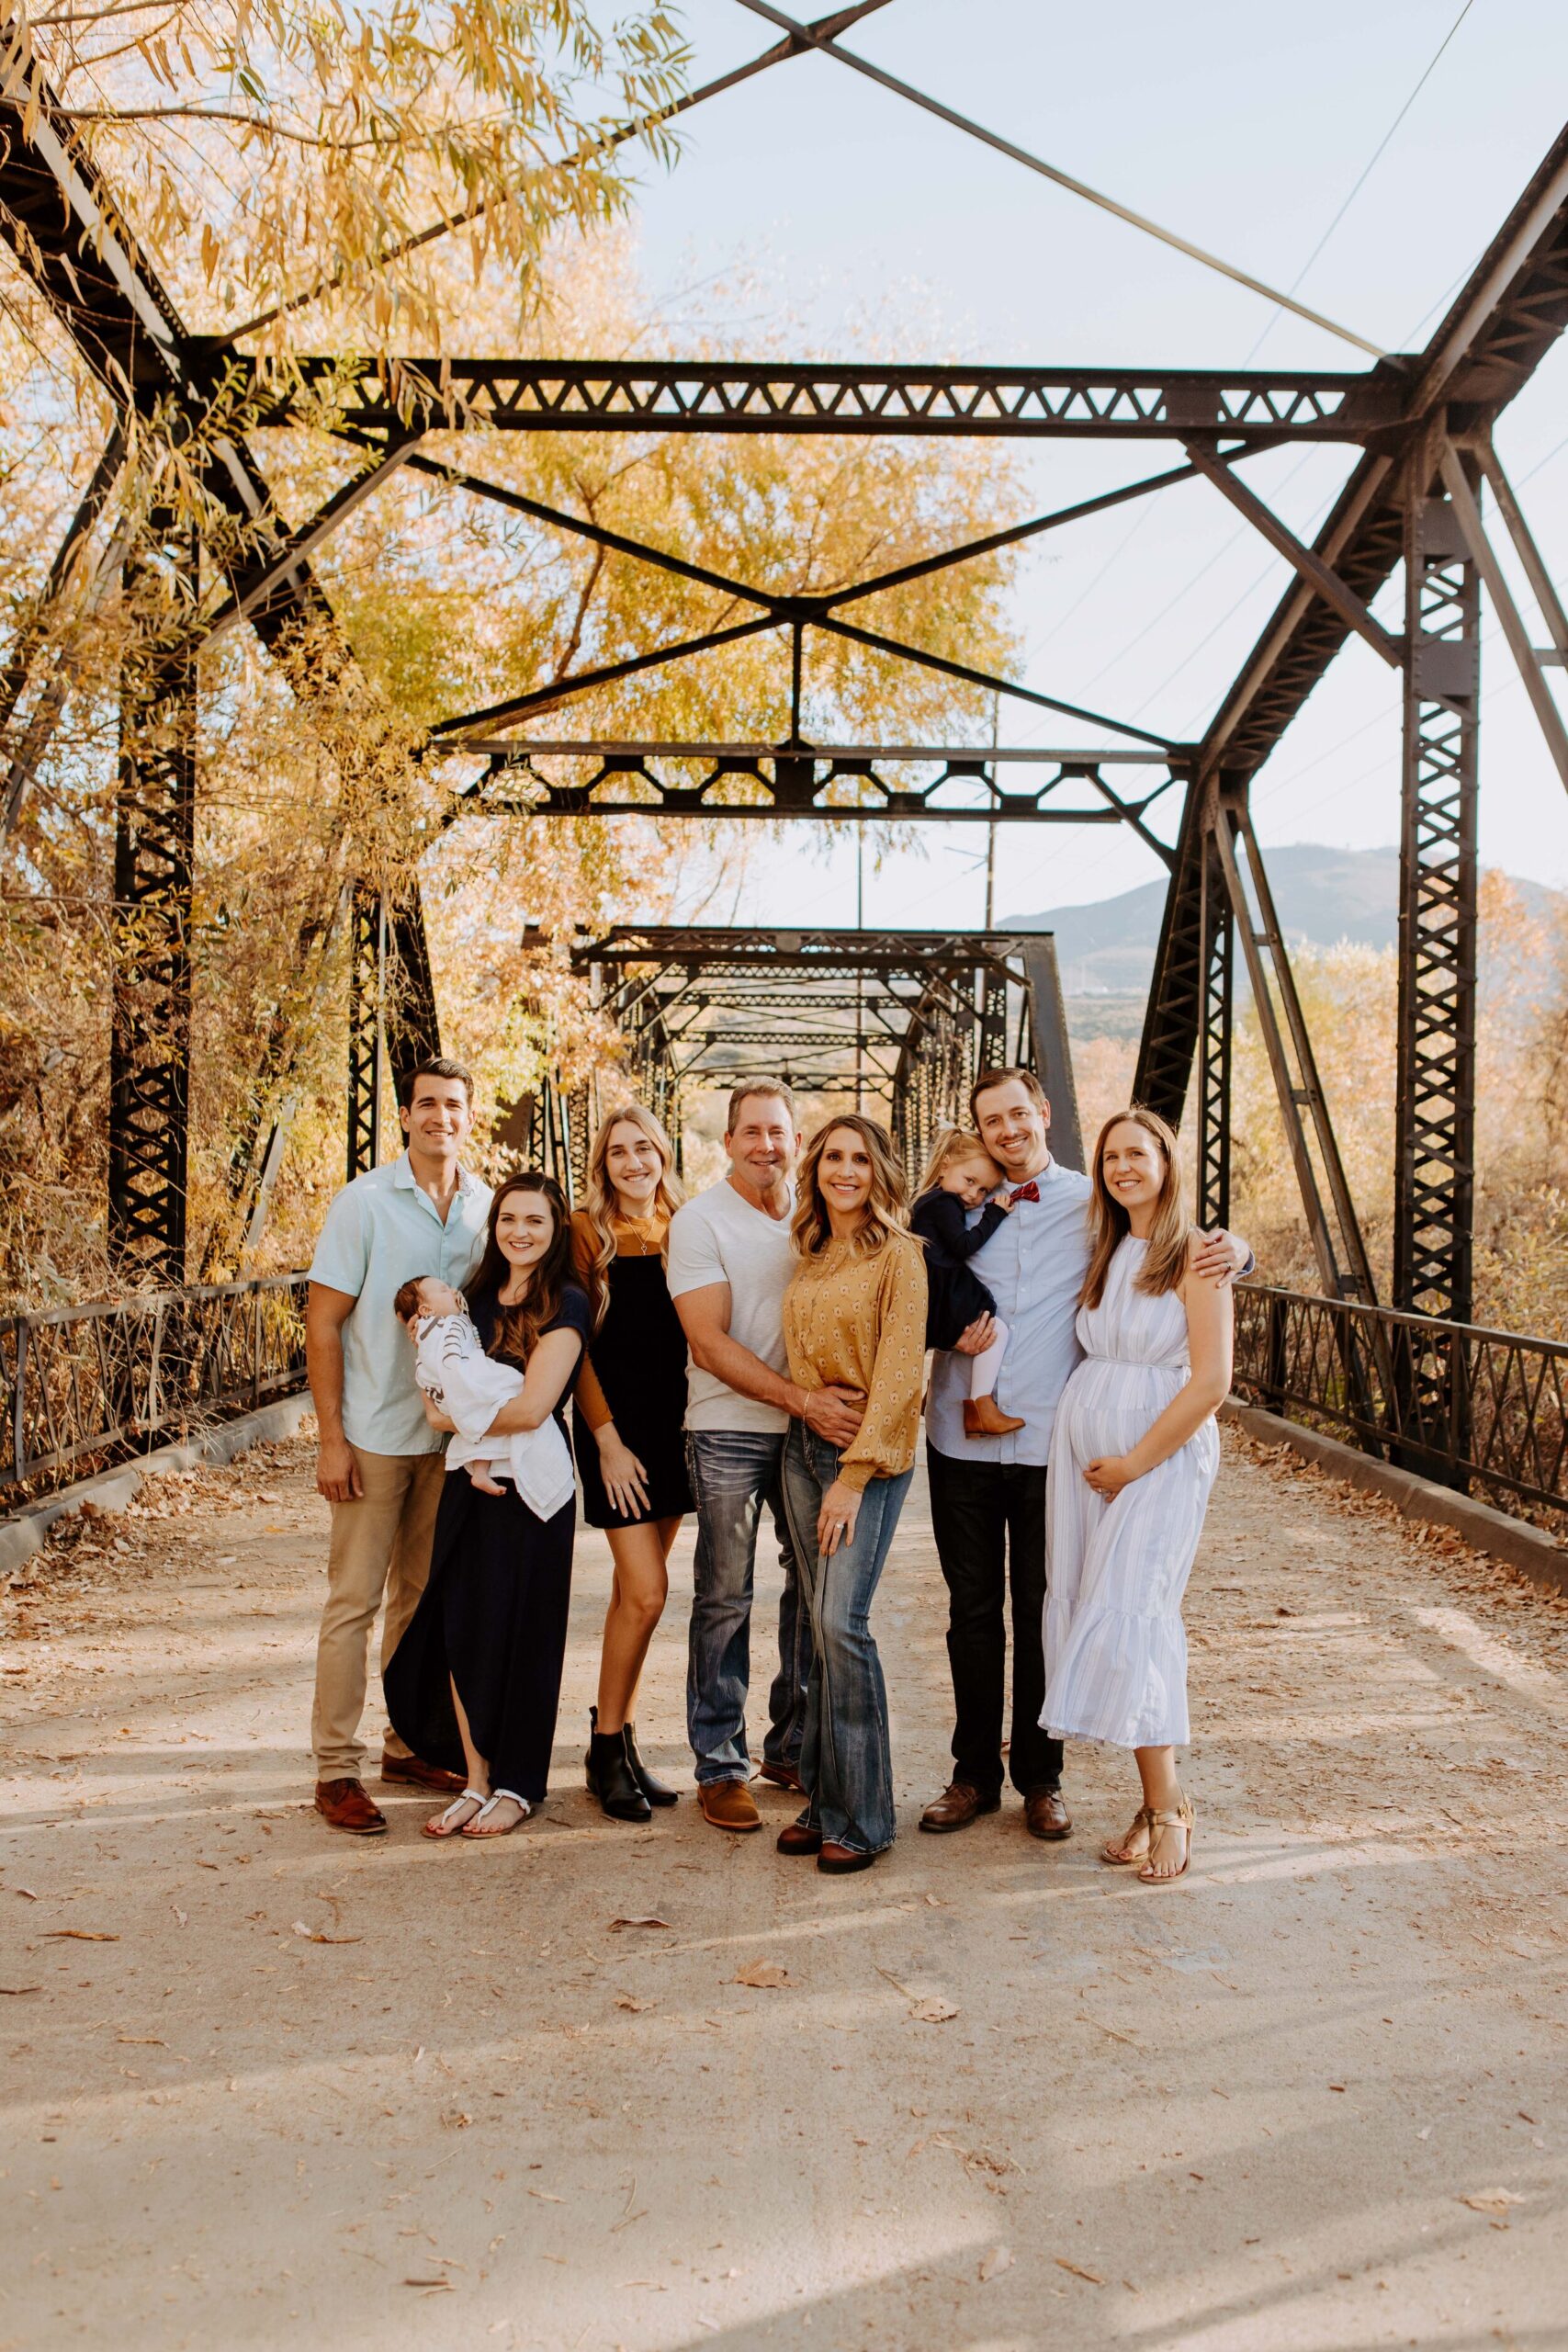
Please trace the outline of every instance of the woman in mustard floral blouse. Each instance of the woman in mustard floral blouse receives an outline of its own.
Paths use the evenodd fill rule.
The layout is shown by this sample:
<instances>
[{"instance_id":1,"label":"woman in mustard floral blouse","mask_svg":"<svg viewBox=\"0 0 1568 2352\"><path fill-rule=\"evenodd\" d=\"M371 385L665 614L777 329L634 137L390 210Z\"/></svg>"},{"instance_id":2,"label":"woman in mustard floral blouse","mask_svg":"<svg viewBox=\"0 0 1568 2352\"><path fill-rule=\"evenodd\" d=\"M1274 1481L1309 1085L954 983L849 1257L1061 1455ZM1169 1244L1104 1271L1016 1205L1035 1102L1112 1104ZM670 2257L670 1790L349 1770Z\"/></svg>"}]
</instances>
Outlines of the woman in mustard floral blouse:
<instances>
[{"instance_id":1,"label":"woman in mustard floral blouse","mask_svg":"<svg viewBox=\"0 0 1568 2352\"><path fill-rule=\"evenodd\" d=\"M839 1385L863 1394L866 1408L858 1434L840 1453L800 1420L792 1422L784 1462L784 1498L809 1610L813 1645L800 1769L808 1805L777 1840L781 1852L816 1856L820 1871L844 1873L867 1868L896 1837L886 1687L869 1620L871 1606L914 1469L924 1359L927 1280L921 1247L907 1231L907 1186L886 1130L872 1120L849 1114L830 1121L809 1144L802 1161L792 1238L800 1261L784 1296L784 1326L790 1376L803 1389Z\"/></svg>"}]
</instances>

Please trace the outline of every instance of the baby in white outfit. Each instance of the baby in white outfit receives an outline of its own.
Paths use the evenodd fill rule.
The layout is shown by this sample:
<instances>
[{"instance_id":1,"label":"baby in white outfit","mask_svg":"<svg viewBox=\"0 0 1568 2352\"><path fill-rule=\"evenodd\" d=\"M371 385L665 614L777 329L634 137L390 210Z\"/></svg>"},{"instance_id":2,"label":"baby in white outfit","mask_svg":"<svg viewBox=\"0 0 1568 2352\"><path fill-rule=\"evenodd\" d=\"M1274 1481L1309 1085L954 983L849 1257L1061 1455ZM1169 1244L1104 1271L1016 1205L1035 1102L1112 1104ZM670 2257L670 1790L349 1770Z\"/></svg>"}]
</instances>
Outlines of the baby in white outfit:
<instances>
[{"instance_id":1,"label":"baby in white outfit","mask_svg":"<svg viewBox=\"0 0 1568 2352\"><path fill-rule=\"evenodd\" d=\"M467 1467L472 1485L492 1497L504 1491L494 1474L508 1475L529 1507L547 1518L573 1489L570 1453L552 1417L540 1429L489 1437L494 1417L524 1389L524 1373L487 1354L462 1295L436 1278L424 1276L401 1284L392 1304L415 1349L415 1381L455 1425L456 1432L446 1452L447 1470Z\"/></svg>"}]
</instances>

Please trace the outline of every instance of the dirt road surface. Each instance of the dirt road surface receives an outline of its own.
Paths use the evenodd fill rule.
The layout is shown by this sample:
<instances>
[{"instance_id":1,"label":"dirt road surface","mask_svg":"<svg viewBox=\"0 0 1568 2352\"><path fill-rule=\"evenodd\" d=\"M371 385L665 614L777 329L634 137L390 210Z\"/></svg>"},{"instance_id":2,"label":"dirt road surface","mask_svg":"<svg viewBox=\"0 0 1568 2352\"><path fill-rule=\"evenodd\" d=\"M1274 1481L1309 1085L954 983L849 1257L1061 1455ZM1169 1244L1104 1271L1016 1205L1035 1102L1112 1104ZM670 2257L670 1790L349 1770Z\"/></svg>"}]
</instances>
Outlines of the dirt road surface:
<instances>
[{"instance_id":1,"label":"dirt road surface","mask_svg":"<svg viewBox=\"0 0 1568 2352\"><path fill-rule=\"evenodd\" d=\"M1077 1835L1058 1848L1028 1839L1016 1802L959 1837L916 1835L917 1809L947 1777L943 1593L917 1488L877 1607L893 1704L901 1837L874 1871L841 1883L702 1824L691 1795L645 1830L605 1823L582 1791L581 1753L608 1575L603 1541L583 1536L551 1803L534 1826L496 1845L434 1847L417 1835L430 1804L387 1792L390 1837L367 1844L331 1835L312 1814L304 1743L325 1521L302 1442L145 1489L145 1508L83 1523L27 1569L3 1603L8 1770L0 1834L0 2042L6 2060L0 2346L461 2352L1040 2352L1561 2346L1567 2343L1568 1939L1568 1611L1459 1547L1232 1440L1190 1596L1198 1841L1190 1879L1156 1894L1097 1863L1096 1844L1131 1814L1124 1758L1077 1747L1068 1757ZM690 1788L682 1731L687 1534L640 1711L644 1747ZM770 1661L771 1570L759 1612L759 1684ZM770 1833L795 1806L758 1784Z\"/></svg>"}]
</instances>

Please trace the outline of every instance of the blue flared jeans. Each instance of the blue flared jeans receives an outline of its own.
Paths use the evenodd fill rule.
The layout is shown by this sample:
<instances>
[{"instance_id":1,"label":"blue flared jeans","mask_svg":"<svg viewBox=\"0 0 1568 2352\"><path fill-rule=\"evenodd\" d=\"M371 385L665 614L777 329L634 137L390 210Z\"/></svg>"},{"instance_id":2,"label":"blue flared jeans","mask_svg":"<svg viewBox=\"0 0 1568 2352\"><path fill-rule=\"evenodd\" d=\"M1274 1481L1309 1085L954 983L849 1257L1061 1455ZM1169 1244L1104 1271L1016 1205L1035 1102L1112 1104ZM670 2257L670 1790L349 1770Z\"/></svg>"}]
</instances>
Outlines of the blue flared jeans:
<instances>
[{"instance_id":1,"label":"blue flared jeans","mask_svg":"<svg viewBox=\"0 0 1568 2352\"><path fill-rule=\"evenodd\" d=\"M869 1481L862 1496L853 1539L827 1558L818 1549L817 1522L823 1497L839 1474L839 1451L797 1421L786 1439L784 1465L784 1498L807 1607L812 1644L799 1770L807 1796L807 1820L829 1841L862 1852L880 1852L894 1842L896 1824L886 1684L870 1623L871 1607L913 1472Z\"/></svg>"}]
</instances>

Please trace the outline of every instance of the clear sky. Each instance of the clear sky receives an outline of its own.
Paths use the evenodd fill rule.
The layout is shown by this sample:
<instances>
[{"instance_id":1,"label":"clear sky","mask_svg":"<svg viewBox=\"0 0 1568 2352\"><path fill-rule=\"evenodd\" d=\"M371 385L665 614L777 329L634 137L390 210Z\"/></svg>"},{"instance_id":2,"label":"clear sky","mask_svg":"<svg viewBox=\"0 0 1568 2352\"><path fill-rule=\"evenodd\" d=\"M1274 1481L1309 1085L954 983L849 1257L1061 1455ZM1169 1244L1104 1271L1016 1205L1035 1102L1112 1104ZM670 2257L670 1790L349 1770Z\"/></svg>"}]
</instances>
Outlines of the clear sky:
<instances>
[{"instance_id":1,"label":"clear sky","mask_svg":"<svg viewBox=\"0 0 1568 2352\"><path fill-rule=\"evenodd\" d=\"M1320 0L1310 13L1201 0L1069 8L1047 0L891 0L845 42L964 113L1272 284L1291 288L1428 67L1431 74L1298 289L1301 300L1390 349L1418 348L1568 115L1568 7L1560 0ZM822 57L793 60L692 113L674 173L648 175L639 220L649 288L680 313L699 288L743 265L799 322L803 356L872 355L884 320L904 356L988 361L1337 368L1365 364L1354 349L1142 235ZM1020 571L1016 609L1024 683L1186 738L1199 732L1280 593L1286 568L1210 486L1197 481L1053 535ZM1258 781L1255 806L1262 840L1371 847L1397 838L1398 680L1369 650L1352 641ZM1568 888L1568 805L1490 616L1483 657L1482 844L1485 861ZM1156 875L1157 864L1126 830L1003 827L998 854L998 914L1106 897ZM1568 572L1568 354L1559 348L1503 420L1498 444L1555 573ZM866 919L924 925L978 921L984 903L976 829L924 827L866 880ZM778 852L753 860L743 919L853 921L855 850L840 846L826 864L803 828ZM1041 445L1028 461L1041 511L1168 462L1162 443L1120 448ZM1348 469L1345 453L1286 451L1250 462L1247 479L1307 537ZM698 82L771 45L773 31L735 0L688 0ZM1004 741L1060 741L1047 718L1015 706L1002 714ZM740 353L746 322L709 310Z\"/></svg>"}]
</instances>

